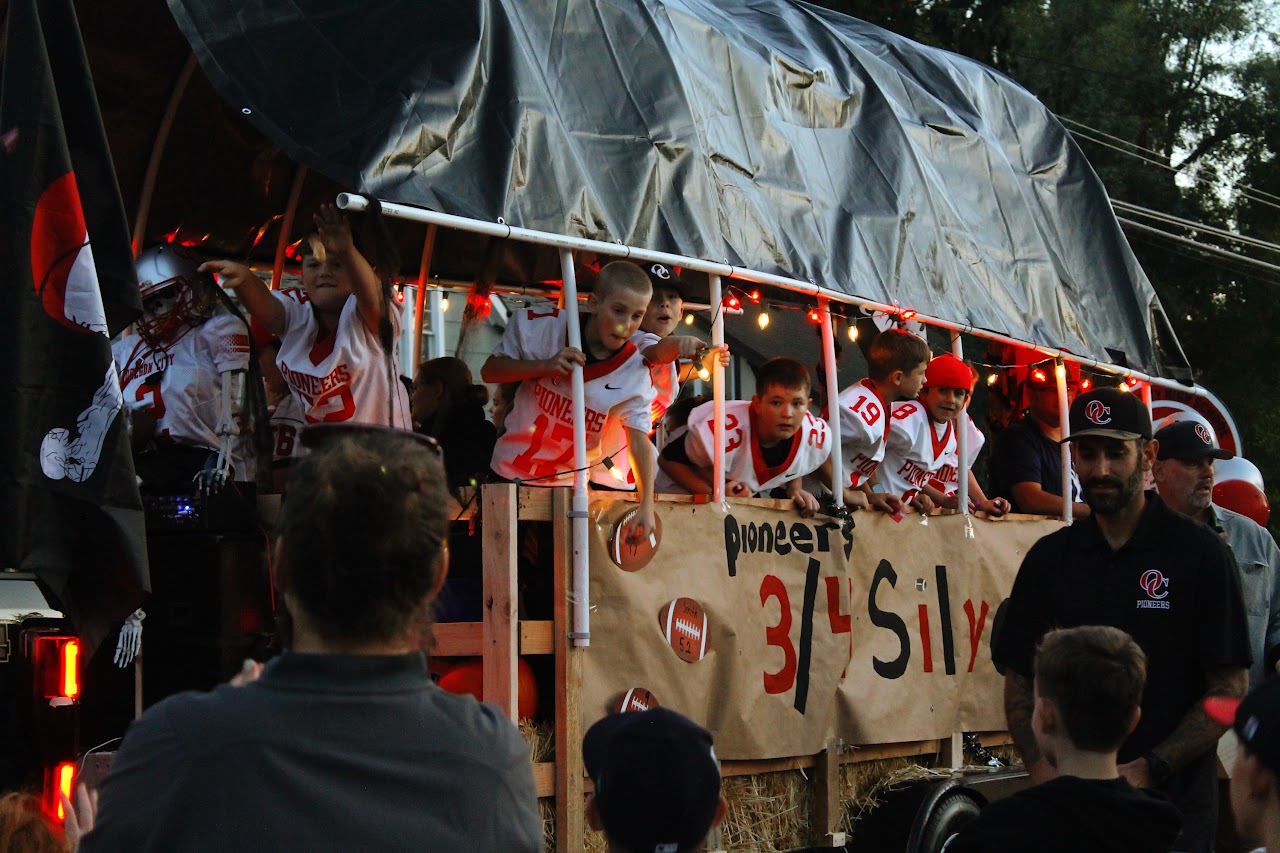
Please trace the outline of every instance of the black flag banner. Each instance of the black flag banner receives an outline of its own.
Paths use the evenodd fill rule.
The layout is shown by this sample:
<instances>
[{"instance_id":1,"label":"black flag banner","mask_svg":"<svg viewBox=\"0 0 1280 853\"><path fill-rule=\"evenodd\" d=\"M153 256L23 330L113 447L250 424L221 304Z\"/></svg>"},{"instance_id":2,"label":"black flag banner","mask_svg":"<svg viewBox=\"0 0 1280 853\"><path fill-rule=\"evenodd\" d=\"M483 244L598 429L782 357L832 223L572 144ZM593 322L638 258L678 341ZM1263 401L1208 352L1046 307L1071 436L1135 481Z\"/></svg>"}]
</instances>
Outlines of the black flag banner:
<instances>
[{"instance_id":1,"label":"black flag banner","mask_svg":"<svg viewBox=\"0 0 1280 853\"><path fill-rule=\"evenodd\" d=\"M126 219L72 0L9 0L0 97L0 186L5 200L0 245L0 461L0 568L34 572L73 620L89 652L140 603L149 584L142 512L109 339L139 315L139 302Z\"/></svg>"}]
</instances>

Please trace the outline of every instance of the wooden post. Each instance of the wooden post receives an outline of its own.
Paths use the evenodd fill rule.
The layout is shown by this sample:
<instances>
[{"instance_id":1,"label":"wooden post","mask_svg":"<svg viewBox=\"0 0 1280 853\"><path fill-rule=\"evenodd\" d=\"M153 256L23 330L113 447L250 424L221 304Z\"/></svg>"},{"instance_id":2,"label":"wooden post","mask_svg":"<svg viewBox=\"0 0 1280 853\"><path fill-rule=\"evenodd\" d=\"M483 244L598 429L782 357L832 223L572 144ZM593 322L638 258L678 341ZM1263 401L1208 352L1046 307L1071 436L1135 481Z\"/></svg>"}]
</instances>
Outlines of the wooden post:
<instances>
[{"instance_id":1,"label":"wooden post","mask_svg":"<svg viewBox=\"0 0 1280 853\"><path fill-rule=\"evenodd\" d=\"M584 789L584 771L581 748L583 734L581 693L583 655L588 649L575 646L568 636L573 626L570 600L576 592L572 587L572 546L568 514L570 507L570 489L556 488L553 493L552 516L554 543L554 597L555 707L555 781L556 850L565 853L583 850L585 846Z\"/></svg>"},{"instance_id":2,"label":"wooden post","mask_svg":"<svg viewBox=\"0 0 1280 853\"><path fill-rule=\"evenodd\" d=\"M840 763L839 741L832 740L827 743L826 749L816 757L814 778L815 788L815 808L813 828L813 842L815 847L828 848L843 847L847 841L845 833L838 831L841 818Z\"/></svg>"},{"instance_id":3,"label":"wooden post","mask_svg":"<svg viewBox=\"0 0 1280 853\"><path fill-rule=\"evenodd\" d=\"M483 503L482 543L483 549L483 591L484 617L482 633L483 647L483 694L485 700L502 708L514 722L517 718L517 670L518 638L516 569L517 561L517 487L512 484L490 484L482 487Z\"/></svg>"},{"instance_id":4,"label":"wooden post","mask_svg":"<svg viewBox=\"0 0 1280 853\"><path fill-rule=\"evenodd\" d=\"M962 768L965 762L963 749L964 733L958 731L952 733L951 737L943 738L940 742L940 748L939 763L945 767L954 770Z\"/></svg>"}]
</instances>

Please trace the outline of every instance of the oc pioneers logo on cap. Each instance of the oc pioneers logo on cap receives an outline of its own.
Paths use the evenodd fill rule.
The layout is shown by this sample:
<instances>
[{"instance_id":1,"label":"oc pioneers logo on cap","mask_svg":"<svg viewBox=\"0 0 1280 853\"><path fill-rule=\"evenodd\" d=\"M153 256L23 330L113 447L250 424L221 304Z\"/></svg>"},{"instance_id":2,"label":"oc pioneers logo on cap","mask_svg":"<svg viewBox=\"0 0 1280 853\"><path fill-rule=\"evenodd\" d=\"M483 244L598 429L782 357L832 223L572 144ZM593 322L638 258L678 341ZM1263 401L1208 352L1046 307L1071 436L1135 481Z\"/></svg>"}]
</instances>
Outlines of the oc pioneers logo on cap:
<instances>
[{"instance_id":1,"label":"oc pioneers logo on cap","mask_svg":"<svg viewBox=\"0 0 1280 853\"><path fill-rule=\"evenodd\" d=\"M1205 445L1212 446L1213 440L1208 429L1204 424L1196 423L1195 426L1195 430L1196 434Z\"/></svg>"},{"instance_id":2,"label":"oc pioneers logo on cap","mask_svg":"<svg viewBox=\"0 0 1280 853\"><path fill-rule=\"evenodd\" d=\"M1169 580L1162 572L1156 569L1148 569L1141 577L1139 582L1140 586L1146 594L1147 598L1137 600L1137 609L1170 609L1170 602L1166 600L1168 596Z\"/></svg>"},{"instance_id":3,"label":"oc pioneers logo on cap","mask_svg":"<svg viewBox=\"0 0 1280 853\"><path fill-rule=\"evenodd\" d=\"M671 278L670 270L664 265L655 262L650 269L651 273L658 278L666 280Z\"/></svg>"},{"instance_id":4,"label":"oc pioneers logo on cap","mask_svg":"<svg viewBox=\"0 0 1280 853\"><path fill-rule=\"evenodd\" d=\"M1095 399L1089 402L1085 410L1085 416L1093 423L1099 425L1105 425L1111 423L1111 409L1100 400Z\"/></svg>"}]
</instances>

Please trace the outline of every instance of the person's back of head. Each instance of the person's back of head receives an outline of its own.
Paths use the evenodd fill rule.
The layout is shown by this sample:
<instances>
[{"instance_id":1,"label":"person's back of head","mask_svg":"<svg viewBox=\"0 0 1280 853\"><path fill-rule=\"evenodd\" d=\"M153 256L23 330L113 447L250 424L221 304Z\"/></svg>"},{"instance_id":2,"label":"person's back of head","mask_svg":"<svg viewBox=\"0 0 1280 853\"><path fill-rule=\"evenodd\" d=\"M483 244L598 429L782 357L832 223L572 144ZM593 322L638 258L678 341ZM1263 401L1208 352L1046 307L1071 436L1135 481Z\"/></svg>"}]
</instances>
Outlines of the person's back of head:
<instances>
[{"instance_id":1,"label":"person's back of head","mask_svg":"<svg viewBox=\"0 0 1280 853\"><path fill-rule=\"evenodd\" d=\"M1230 791L1232 812L1239 835L1250 844L1263 845L1269 850L1280 850L1280 678L1272 678L1262 682L1242 699L1215 695L1204 700L1205 711L1214 722L1232 728L1240 744L1231 772Z\"/></svg>"},{"instance_id":2,"label":"person's back of head","mask_svg":"<svg viewBox=\"0 0 1280 853\"><path fill-rule=\"evenodd\" d=\"M1075 749L1090 752L1109 753L1116 752L1135 726L1146 679L1146 656L1134 640L1124 631L1108 626L1083 626L1049 631L1040 642L1034 664L1036 698L1053 702L1058 723Z\"/></svg>"},{"instance_id":3,"label":"person's back of head","mask_svg":"<svg viewBox=\"0 0 1280 853\"><path fill-rule=\"evenodd\" d=\"M810 394L811 382L810 375L807 367L796 359L784 356L776 356L765 361L756 371L757 396L763 396L771 386L787 390L801 389L803 396L807 398Z\"/></svg>"},{"instance_id":4,"label":"person's back of head","mask_svg":"<svg viewBox=\"0 0 1280 853\"><path fill-rule=\"evenodd\" d=\"M598 721L587 731L582 744L585 767L596 788L586 812L592 827L605 833L612 853L681 853L697 850L711 829L722 820L725 807L721 793L720 763L715 754L710 733L678 713L661 707L644 711L615 714Z\"/></svg>"},{"instance_id":5,"label":"person's back of head","mask_svg":"<svg viewBox=\"0 0 1280 853\"><path fill-rule=\"evenodd\" d=\"M314 448L296 464L278 525L279 543L285 590L306 613L311 627L327 641L352 644L383 642L405 636L441 582L447 567L442 552L448 525L446 479L436 444L412 433L359 425L314 425L302 431L303 446Z\"/></svg>"},{"instance_id":6,"label":"person's back of head","mask_svg":"<svg viewBox=\"0 0 1280 853\"><path fill-rule=\"evenodd\" d=\"M0 850L9 853L64 853L68 848L59 837L42 811L38 799L29 793L13 791L0 796Z\"/></svg>"},{"instance_id":7,"label":"person's back of head","mask_svg":"<svg viewBox=\"0 0 1280 853\"><path fill-rule=\"evenodd\" d=\"M868 377L874 382L884 382L895 372L909 373L930 361L931 353L927 344L923 339L913 333L898 329L888 329L878 334L872 342L867 353Z\"/></svg>"}]
</instances>

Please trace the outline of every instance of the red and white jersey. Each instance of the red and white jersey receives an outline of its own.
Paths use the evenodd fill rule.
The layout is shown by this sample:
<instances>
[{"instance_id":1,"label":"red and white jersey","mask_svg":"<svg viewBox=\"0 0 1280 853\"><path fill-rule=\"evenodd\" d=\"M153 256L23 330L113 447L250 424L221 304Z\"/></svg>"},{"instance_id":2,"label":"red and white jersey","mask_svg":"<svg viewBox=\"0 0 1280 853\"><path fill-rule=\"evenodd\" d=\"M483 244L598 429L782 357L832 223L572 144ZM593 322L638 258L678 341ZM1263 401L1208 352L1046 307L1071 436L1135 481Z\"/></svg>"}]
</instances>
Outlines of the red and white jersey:
<instances>
[{"instance_id":1,"label":"red and white jersey","mask_svg":"<svg viewBox=\"0 0 1280 853\"><path fill-rule=\"evenodd\" d=\"M304 290L292 288L272 293L285 310L286 321L276 362L292 393L298 397L307 423L354 421L410 429L408 392L399 380L395 348L400 328L399 305L393 301L389 305L393 346L389 361L376 335L359 317L356 296L349 296L342 309L336 332L320 339L320 329Z\"/></svg>"},{"instance_id":2,"label":"red and white jersey","mask_svg":"<svg viewBox=\"0 0 1280 853\"><path fill-rule=\"evenodd\" d=\"M884 454L889 415L887 405L867 379L843 389L838 398L841 433L841 449L846 488L856 488L874 473Z\"/></svg>"},{"instance_id":3,"label":"red and white jersey","mask_svg":"<svg viewBox=\"0 0 1280 853\"><path fill-rule=\"evenodd\" d=\"M532 486L572 486L574 465L571 377L544 377L522 381L506 418L506 431L498 438L492 461L493 470L506 479L532 480ZM619 431L618 446L604 446L603 439L608 421L615 418L622 427L630 427L646 433L651 429L651 408L654 392L648 365L634 343L629 342L610 358L583 367L586 450L587 465L594 466L608 454L616 461L627 454L625 430ZM569 313L549 305L538 305L513 314L502 340L492 353L520 360L550 359L567 345Z\"/></svg>"},{"instance_id":4,"label":"red and white jersey","mask_svg":"<svg viewBox=\"0 0 1280 853\"><path fill-rule=\"evenodd\" d=\"M908 501L927 484L941 491L946 485L938 476L947 458L956 456L956 439L953 421L938 424L933 421L923 403L916 401L899 402L893 409L887 442L878 478L889 494L895 494Z\"/></svg>"},{"instance_id":5,"label":"red and white jersey","mask_svg":"<svg viewBox=\"0 0 1280 853\"><path fill-rule=\"evenodd\" d=\"M156 445L185 444L217 450L221 445L216 429L221 416L221 373L247 370L249 357L248 329L241 320L230 313L220 312L197 327L184 327L176 339L154 350L137 334L126 335L114 343L112 348L125 404L132 411L146 410L155 421ZM237 477L245 472L242 442L237 442L232 455Z\"/></svg>"},{"instance_id":6,"label":"red and white jersey","mask_svg":"<svg viewBox=\"0 0 1280 853\"><path fill-rule=\"evenodd\" d=\"M957 440L952 448L951 452L944 456L943 463L939 470L935 473L935 478L944 484L943 493L947 495L954 494L958 488L958 469L959 449ZM967 457L970 468L985 444L986 437L965 411L965 421L967 432Z\"/></svg>"},{"instance_id":7,"label":"red and white jersey","mask_svg":"<svg viewBox=\"0 0 1280 853\"><path fill-rule=\"evenodd\" d=\"M295 456L298 446L298 432L306 424L305 413L297 397L291 392L281 400L272 413L270 419L273 447L272 459L273 465L280 465L290 460Z\"/></svg>"},{"instance_id":8,"label":"red and white jersey","mask_svg":"<svg viewBox=\"0 0 1280 853\"><path fill-rule=\"evenodd\" d=\"M610 456L616 471L616 475L602 465L590 468L590 483L614 489L634 491L636 485L629 454L626 450L626 434L621 422L611 418L606 424L600 443L608 455L611 448L618 447L624 448L622 452ZM649 364L650 376L655 393L651 408L651 424L658 423L679 394L678 365L673 362L665 364ZM647 332L637 332L630 340L642 352L662 339L658 335ZM655 473L657 469L658 450L650 441L646 451L652 456Z\"/></svg>"},{"instance_id":9,"label":"red and white jersey","mask_svg":"<svg viewBox=\"0 0 1280 853\"><path fill-rule=\"evenodd\" d=\"M822 465L832 450L830 428L826 421L806 412L801 427L791 438L790 447L785 460L774 467L768 467L763 457L756 431L756 418L749 401L725 401L725 479L741 481L754 494L765 492L808 474ZM714 430L714 402L706 402L691 411L685 441L685 453L696 466L708 468L713 466ZM685 491L677 486L673 491Z\"/></svg>"}]
</instances>

